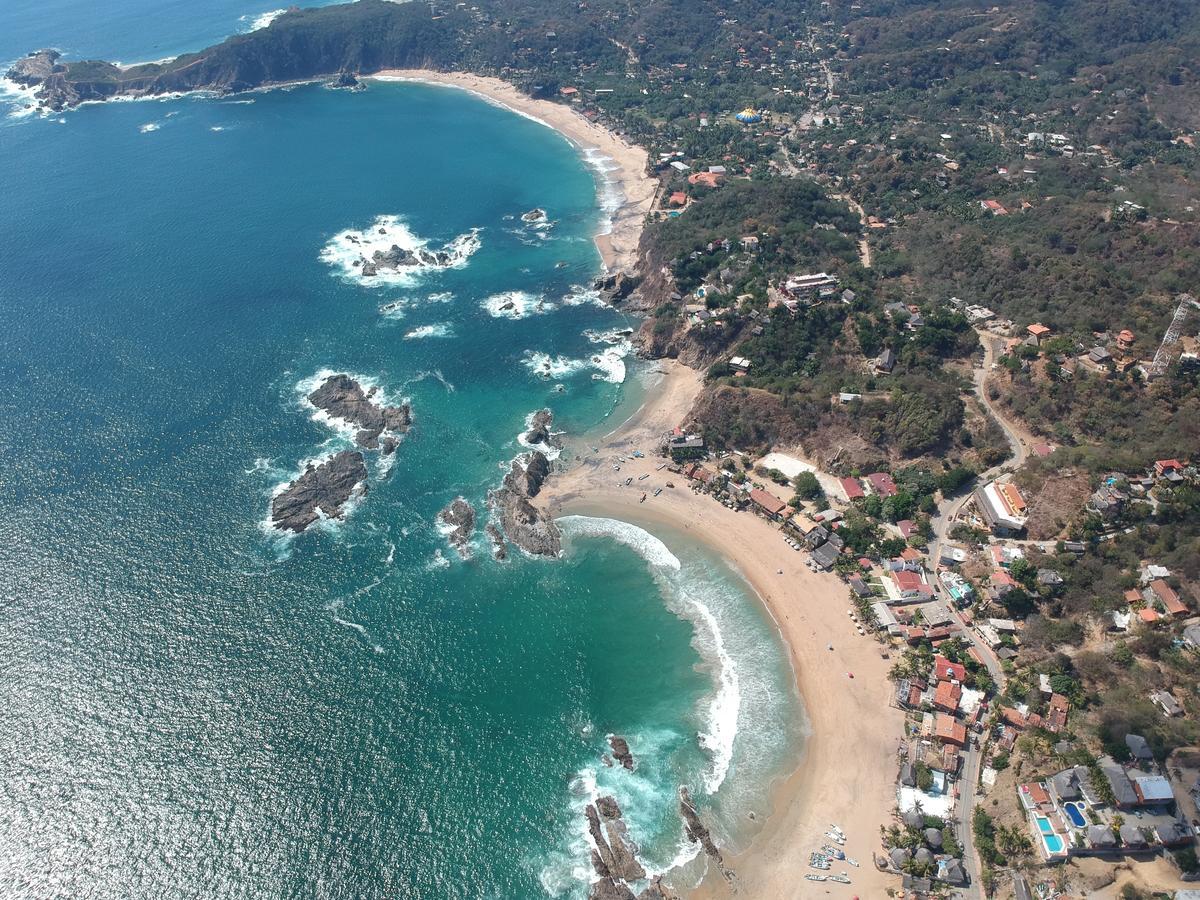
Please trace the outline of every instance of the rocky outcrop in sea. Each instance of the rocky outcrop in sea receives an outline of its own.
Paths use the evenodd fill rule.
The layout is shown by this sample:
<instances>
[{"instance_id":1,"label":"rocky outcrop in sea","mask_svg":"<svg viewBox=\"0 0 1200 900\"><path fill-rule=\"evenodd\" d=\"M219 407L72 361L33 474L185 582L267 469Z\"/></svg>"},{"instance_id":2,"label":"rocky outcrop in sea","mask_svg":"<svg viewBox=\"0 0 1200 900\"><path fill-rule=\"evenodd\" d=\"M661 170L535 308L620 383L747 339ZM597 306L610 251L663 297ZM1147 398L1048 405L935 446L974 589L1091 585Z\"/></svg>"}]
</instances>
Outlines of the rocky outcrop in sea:
<instances>
[{"instance_id":1,"label":"rocky outcrop in sea","mask_svg":"<svg viewBox=\"0 0 1200 900\"><path fill-rule=\"evenodd\" d=\"M547 513L533 505L529 500L538 494L550 471L549 461L543 452L535 450L514 459L500 487L489 493L488 504L496 526L506 539L531 555L557 557L561 551L561 532Z\"/></svg>"},{"instance_id":2,"label":"rocky outcrop in sea","mask_svg":"<svg viewBox=\"0 0 1200 900\"><path fill-rule=\"evenodd\" d=\"M373 251L372 258L361 260L361 273L363 277L372 277L382 272L395 272L414 267L433 268L448 268L457 261L457 257L447 250L430 251L423 248L408 248L393 244L389 249Z\"/></svg>"},{"instance_id":3,"label":"rocky outcrop in sea","mask_svg":"<svg viewBox=\"0 0 1200 900\"><path fill-rule=\"evenodd\" d=\"M408 432L412 424L411 407L406 403L396 406L386 406L374 400L378 392L377 386L365 391L359 382L347 374L340 373L328 376L308 397L309 402L333 418L341 420L357 428L355 443L366 449L380 449L385 455L394 452L402 436Z\"/></svg>"},{"instance_id":4,"label":"rocky outcrop in sea","mask_svg":"<svg viewBox=\"0 0 1200 900\"><path fill-rule=\"evenodd\" d=\"M553 413L548 407L534 412L528 420L527 430L522 436L521 440L526 446L537 447L541 446L554 450L562 449L562 440L550 430L554 419Z\"/></svg>"},{"instance_id":5,"label":"rocky outcrop in sea","mask_svg":"<svg viewBox=\"0 0 1200 900\"><path fill-rule=\"evenodd\" d=\"M469 542L474 532L476 519L475 510L465 498L459 496L443 509L438 515L437 520L446 530L447 540L463 560L470 558Z\"/></svg>"},{"instance_id":6,"label":"rocky outcrop in sea","mask_svg":"<svg viewBox=\"0 0 1200 900\"><path fill-rule=\"evenodd\" d=\"M332 519L341 519L345 504L353 497L366 492L367 470L362 452L347 450L338 453L319 464L309 464L301 475L291 482L272 499L271 520L273 527L299 534L323 516Z\"/></svg>"},{"instance_id":7,"label":"rocky outcrop in sea","mask_svg":"<svg viewBox=\"0 0 1200 900\"><path fill-rule=\"evenodd\" d=\"M679 789L680 803L680 813L684 822L685 834L692 843L699 843L706 854L714 863L728 882L733 880L733 872L725 867L720 850L713 839L709 830L703 823L686 787L682 785Z\"/></svg>"}]
</instances>

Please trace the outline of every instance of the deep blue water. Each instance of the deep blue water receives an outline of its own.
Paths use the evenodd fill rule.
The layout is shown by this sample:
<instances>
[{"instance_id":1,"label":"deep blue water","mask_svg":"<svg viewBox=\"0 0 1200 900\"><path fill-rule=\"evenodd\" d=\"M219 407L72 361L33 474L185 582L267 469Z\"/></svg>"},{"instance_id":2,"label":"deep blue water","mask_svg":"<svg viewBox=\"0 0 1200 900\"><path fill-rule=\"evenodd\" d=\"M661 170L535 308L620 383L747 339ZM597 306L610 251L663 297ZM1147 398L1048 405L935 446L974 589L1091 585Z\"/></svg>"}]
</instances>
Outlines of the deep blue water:
<instances>
[{"instance_id":1,"label":"deep blue water","mask_svg":"<svg viewBox=\"0 0 1200 900\"><path fill-rule=\"evenodd\" d=\"M596 522L576 526L563 561L456 559L432 524L437 511L459 493L479 507L513 455L527 413L551 404L570 442L612 427L637 405L642 388L633 359L625 383L586 362L603 349L585 334L629 325L617 312L575 299L598 270L596 180L569 145L541 126L450 89L376 83L360 94L309 86L242 97L118 103L0 122L0 316L0 451L4 467L0 511L0 892L18 896L532 897L579 892L587 876L579 806L595 789L617 794L652 867L665 868L680 851L674 788L688 783L712 813L719 833L734 836L791 752L795 703L777 638L745 585L721 563L681 538ZM264 527L271 492L308 459L343 445L345 438L312 418L297 385L324 369L354 372L413 404L416 425L387 472L373 460L369 493L344 522L285 541ZM0 47L9 57L52 43L80 55L154 58L215 40L259 7L125 2L103 11L84 4L7 4L0 15ZM462 267L391 286L356 284L320 255L340 231L370 228L379 216L396 216L435 247L478 229L479 248ZM546 298L547 309L516 320L489 314L486 299L509 290ZM599 765L607 733L626 734L641 764L633 775ZM528 369L531 352L564 358L561 376L543 382ZM540 236L513 217L543 206L556 224ZM730 760L713 750L737 732Z\"/></svg>"}]
</instances>

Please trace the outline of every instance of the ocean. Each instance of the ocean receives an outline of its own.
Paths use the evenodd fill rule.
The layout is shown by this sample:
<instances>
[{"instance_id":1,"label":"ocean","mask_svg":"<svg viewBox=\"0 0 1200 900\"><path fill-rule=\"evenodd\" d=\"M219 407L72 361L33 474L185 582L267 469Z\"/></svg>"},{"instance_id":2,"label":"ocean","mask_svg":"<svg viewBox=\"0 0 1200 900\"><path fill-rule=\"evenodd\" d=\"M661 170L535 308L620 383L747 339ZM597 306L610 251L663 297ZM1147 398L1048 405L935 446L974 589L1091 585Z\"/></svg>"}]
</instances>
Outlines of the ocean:
<instances>
[{"instance_id":1,"label":"ocean","mask_svg":"<svg viewBox=\"0 0 1200 900\"><path fill-rule=\"evenodd\" d=\"M514 455L528 414L549 405L570 449L614 428L654 389L653 365L635 360L620 330L637 325L587 290L601 265L591 237L603 223L597 171L549 129L457 90L378 82L357 93L310 85L240 96L105 103L43 118L0 109L0 315L0 460L0 638L5 649L0 687L0 890L8 897L580 897L590 877L582 806L600 793L616 795L648 867L686 888L704 868L683 840L675 790L687 784L720 838L740 845L766 815L769 782L796 762L801 714L780 638L750 589L727 564L681 536L601 519L568 518L563 559L493 561L480 531L470 560L461 561L434 524L437 512L458 494L481 507ZM106 5L17 1L0 10L0 57L6 63L39 46L59 46L71 56L145 60L195 48L252 25L271 5L126 1ZM286 538L267 524L271 494L310 461L349 445L304 399L324 371L348 372L413 406L414 427L390 461L371 456L369 490L344 519ZM454 248L454 267L365 283L347 263L353 238ZM636 771L602 764L610 733L629 739ZM551 224L531 227L519 217L534 206L546 209Z\"/></svg>"}]
</instances>

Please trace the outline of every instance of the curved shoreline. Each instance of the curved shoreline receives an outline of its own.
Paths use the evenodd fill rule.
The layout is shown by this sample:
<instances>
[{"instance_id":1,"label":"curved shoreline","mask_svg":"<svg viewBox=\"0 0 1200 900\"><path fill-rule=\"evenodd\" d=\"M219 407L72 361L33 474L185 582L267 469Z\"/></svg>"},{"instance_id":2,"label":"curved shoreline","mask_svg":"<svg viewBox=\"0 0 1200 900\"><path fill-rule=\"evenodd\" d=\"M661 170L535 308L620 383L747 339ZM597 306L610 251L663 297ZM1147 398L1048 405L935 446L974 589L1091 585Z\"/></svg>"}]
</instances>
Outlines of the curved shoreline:
<instances>
[{"instance_id":1,"label":"curved shoreline","mask_svg":"<svg viewBox=\"0 0 1200 900\"><path fill-rule=\"evenodd\" d=\"M659 435L681 421L701 387L703 375L672 361L661 361L667 374L642 407L612 434L592 444L601 450L582 457L568 471L553 475L536 501L555 515L584 514L627 520L654 533L656 524L687 535L725 559L748 581L780 631L804 707L807 731L795 770L771 787L772 810L748 846L725 860L737 875L737 893L750 897L803 897L808 854L828 841L823 832L834 822L849 836L845 850L862 864L849 870L853 883L846 892L879 897L895 883L871 864L881 824L889 823L895 802L894 775L902 717L890 704L889 660L882 658L875 640L858 636L845 611L850 607L847 586L833 575L812 573L769 522L752 514L732 512L705 495L693 494L684 478L654 469L662 460L653 452ZM731 897L731 888L713 871L692 895L705 898ZM618 487L609 458L617 454L625 456L621 476L649 474L642 487ZM640 496L669 480L677 486L643 503ZM628 457L637 448L648 455L642 459Z\"/></svg>"},{"instance_id":2,"label":"curved shoreline","mask_svg":"<svg viewBox=\"0 0 1200 900\"><path fill-rule=\"evenodd\" d=\"M563 104L529 97L513 85L498 78L467 73L401 69L385 70L362 77L366 81L409 82L450 87L466 91L517 114L531 119L557 132L576 148L589 166L597 169L596 160L588 159L585 153L593 148L616 167L599 171L600 177L612 184L619 193L619 205L612 211L610 230L595 235L594 239L607 271L634 271L639 263L638 247L646 216L652 207L658 184L657 180L647 174L648 154L644 149L631 144L613 132L589 120L576 110Z\"/></svg>"}]
</instances>

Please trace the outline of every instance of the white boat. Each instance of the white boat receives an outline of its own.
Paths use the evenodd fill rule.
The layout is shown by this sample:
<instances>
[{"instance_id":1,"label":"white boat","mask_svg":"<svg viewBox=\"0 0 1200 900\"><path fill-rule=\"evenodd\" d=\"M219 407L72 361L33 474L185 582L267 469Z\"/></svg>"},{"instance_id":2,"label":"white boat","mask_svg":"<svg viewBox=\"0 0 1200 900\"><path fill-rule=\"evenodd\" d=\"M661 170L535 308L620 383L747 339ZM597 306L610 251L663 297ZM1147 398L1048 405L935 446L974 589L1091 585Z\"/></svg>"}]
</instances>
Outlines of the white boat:
<instances>
[{"instance_id":1,"label":"white boat","mask_svg":"<svg viewBox=\"0 0 1200 900\"><path fill-rule=\"evenodd\" d=\"M813 874L805 874L805 878L810 881L821 882L828 880L829 876Z\"/></svg>"}]
</instances>

